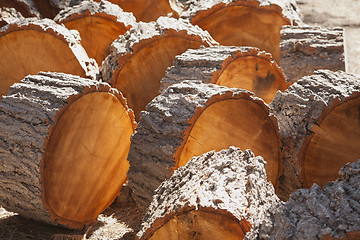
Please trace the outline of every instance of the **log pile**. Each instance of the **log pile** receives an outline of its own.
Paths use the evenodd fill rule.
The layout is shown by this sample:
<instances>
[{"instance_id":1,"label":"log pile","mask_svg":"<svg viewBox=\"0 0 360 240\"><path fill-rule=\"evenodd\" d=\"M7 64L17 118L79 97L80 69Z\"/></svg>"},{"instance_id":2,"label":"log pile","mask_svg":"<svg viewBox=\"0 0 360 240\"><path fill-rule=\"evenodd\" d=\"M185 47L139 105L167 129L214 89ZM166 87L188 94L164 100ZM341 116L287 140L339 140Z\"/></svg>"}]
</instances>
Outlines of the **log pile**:
<instances>
[{"instance_id":1,"label":"log pile","mask_svg":"<svg viewBox=\"0 0 360 240\"><path fill-rule=\"evenodd\" d=\"M359 237L360 127L360 77L346 72L342 29L305 26L301 19L301 15L294 0L186 0L157 1L101 0L92 1L66 0L5 0L0 3L0 120L0 206L37 221L78 229L95 222L98 215L112 203L125 183L131 188L132 196L140 208L146 210L141 231L136 236L140 239L298 239Z\"/></svg>"}]
</instances>

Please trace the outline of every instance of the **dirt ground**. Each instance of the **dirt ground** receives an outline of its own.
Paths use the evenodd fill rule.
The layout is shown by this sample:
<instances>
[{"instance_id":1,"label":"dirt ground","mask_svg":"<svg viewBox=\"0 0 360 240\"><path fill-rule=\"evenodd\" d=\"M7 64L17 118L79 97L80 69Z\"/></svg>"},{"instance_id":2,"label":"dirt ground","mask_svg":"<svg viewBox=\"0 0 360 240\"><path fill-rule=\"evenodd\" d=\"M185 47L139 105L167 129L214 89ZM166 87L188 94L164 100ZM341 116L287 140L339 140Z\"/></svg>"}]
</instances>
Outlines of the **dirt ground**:
<instances>
[{"instance_id":1,"label":"dirt ground","mask_svg":"<svg viewBox=\"0 0 360 240\"><path fill-rule=\"evenodd\" d=\"M136 233L140 228L139 224L143 213L139 210L128 195L128 192L124 191L121 198L107 209L98 219L98 223L89 229L84 229L80 231L74 231L59 227L52 226L25 219L0 207L0 240L10 239L19 240L26 239L47 240L52 239L56 240L69 239L84 239L84 235L87 231L86 239L134 239ZM298 4L303 14L305 22L310 25L333 26L340 26L344 27L345 33L345 53L347 71L360 74L360 0L298 0ZM73 236L72 238L66 238L66 235Z\"/></svg>"}]
</instances>

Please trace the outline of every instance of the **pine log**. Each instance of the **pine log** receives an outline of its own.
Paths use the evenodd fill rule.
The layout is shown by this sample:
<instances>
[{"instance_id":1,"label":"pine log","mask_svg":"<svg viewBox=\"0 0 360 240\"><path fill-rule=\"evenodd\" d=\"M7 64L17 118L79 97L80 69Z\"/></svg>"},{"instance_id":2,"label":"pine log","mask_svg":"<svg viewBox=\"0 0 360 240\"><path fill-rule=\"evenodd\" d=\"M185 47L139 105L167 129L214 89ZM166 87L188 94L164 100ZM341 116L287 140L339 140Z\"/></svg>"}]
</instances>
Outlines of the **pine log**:
<instances>
[{"instance_id":1,"label":"pine log","mask_svg":"<svg viewBox=\"0 0 360 240\"><path fill-rule=\"evenodd\" d=\"M84 49L80 44L79 36L73 32L71 32L63 26L57 24L53 21L48 19L39 20L31 19L24 20L15 22L0 29L0 94L5 95L12 84L16 82L20 82L27 74L36 74L40 71L54 71L67 73L95 79L98 72L98 68L96 63L93 59L89 59Z\"/></svg>"},{"instance_id":2,"label":"pine log","mask_svg":"<svg viewBox=\"0 0 360 240\"><path fill-rule=\"evenodd\" d=\"M109 0L109 2L116 4L121 7L124 11L133 13L137 21L147 22L156 21L159 17L164 16L175 17L179 17L179 13L181 9L176 0L159 0L155 1L143 0ZM98 2L102 0L100 0L94 0ZM81 0L76 0L79 1Z\"/></svg>"},{"instance_id":3,"label":"pine log","mask_svg":"<svg viewBox=\"0 0 360 240\"><path fill-rule=\"evenodd\" d=\"M281 40L280 44L281 54L280 65L283 70L286 77L289 82L295 82L302 77L312 74L315 71L319 69L328 69L334 71L341 70L345 71L344 41L343 36L343 29L335 27L330 28L318 27L312 27L308 26L304 27L296 26L284 26L281 32Z\"/></svg>"},{"instance_id":4,"label":"pine log","mask_svg":"<svg viewBox=\"0 0 360 240\"><path fill-rule=\"evenodd\" d=\"M20 12L19 12L15 9L14 8L0 7L0 28L8 24L10 24L19 20L24 19Z\"/></svg>"},{"instance_id":5,"label":"pine log","mask_svg":"<svg viewBox=\"0 0 360 240\"><path fill-rule=\"evenodd\" d=\"M267 52L271 53L274 59L279 63L280 57L280 31L283 25L296 24L302 24L299 11L294 0L216 0L190 0L185 3L185 9L181 16L189 20L193 25L197 25L210 33L212 37L222 45L235 46L249 46L256 47Z\"/></svg>"},{"instance_id":6,"label":"pine log","mask_svg":"<svg viewBox=\"0 0 360 240\"><path fill-rule=\"evenodd\" d=\"M126 102L120 93L106 84L72 75L52 73L41 73L37 75L30 75L10 88L8 96L3 96L0 105L0 173L0 205L12 212L16 212L25 217L52 224L60 224L70 228L80 228L95 221L98 215L112 203L126 179L126 175L129 165L126 159L130 146L130 137L135 127L133 113L127 109Z\"/></svg>"},{"instance_id":7,"label":"pine log","mask_svg":"<svg viewBox=\"0 0 360 240\"><path fill-rule=\"evenodd\" d=\"M165 181L157 188L152 202L144 218L141 231L136 235L140 239L170 239L174 240L181 239L197 239L201 240L210 239L243 239L246 233L253 229L258 229L263 221L267 216L270 208L275 205L279 205L280 201L276 195L272 184L267 181L264 165L266 164L262 157L255 157L251 150L242 151L237 148L232 148L218 152L212 151L191 159L185 166L175 171L171 178Z\"/></svg>"},{"instance_id":8,"label":"pine log","mask_svg":"<svg viewBox=\"0 0 360 240\"><path fill-rule=\"evenodd\" d=\"M82 1L81 4L70 7L60 12L54 19L58 23L63 24L69 29L74 29L79 31L81 38L81 43L88 54L89 57L94 58L100 67L106 56L110 54L110 47L111 43L130 29L131 27L136 25L136 21L133 15L125 12L118 6L105 1L98 2L90 1Z\"/></svg>"},{"instance_id":9,"label":"pine log","mask_svg":"<svg viewBox=\"0 0 360 240\"><path fill-rule=\"evenodd\" d=\"M359 239L360 235L360 226L359 222L360 216L360 159L359 161L348 164L340 170L340 178L333 182L330 182L321 188L315 183L310 189L301 189L293 193L288 202L281 204L269 211L268 220L265 220L263 225L259 229L259 234L249 239L317 239L328 240L332 239L353 240Z\"/></svg>"},{"instance_id":10,"label":"pine log","mask_svg":"<svg viewBox=\"0 0 360 240\"><path fill-rule=\"evenodd\" d=\"M314 75L304 77L287 89L284 93L278 92L270 106L272 114L277 118L283 142L284 154L284 172L280 182L279 196L285 199L295 190L302 187L310 187L314 182L321 186L329 181L337 179L339 170L345 163L356 161L360 155L360 113L359 109L360 103L360 76L345 73L341 71L333 72L326 70L316 71Z\"/></svg>"},{"instance_id":11,"label":"pine log","mask_svg":"<svg viewBox=\"0 0 360 240\"><path fill-rule=\"evenodd\" d=\"M204 84L199 81L186 81L173 85L147 105L147 110L142 112L140 121L136 132L132 137L132 142L128 158L130 165L128 173L128 182L133 191L135 200L141 208L146 208L150 204L153 192L165 179L169 178L174 170L186 164L188 160L211 150L219 151L230 146L235 146L244 149L253 149L255 154L262 155L267 162L266 168L269 180L276 186L282 171L280 137L278 133L278 128L275 118L269 116L268 106L259 98L253 96L251 92L240 89L233 89L212 84Z\"/></svg>"},{"instance_id":12,"label":"pine log","mask_svg":"<svg viewBox=\"0 0 360 240\"><path fill-rule=\"evenodd\" d=\"M255 95L263 99L266 103L270 103L278 90L284 91L289 86L286 82L285 77L280 67L272 59L271 55L256 48L250 47L218 46L198 49L190 49L184 53L176 57L172 66L168 68L166 73L160 84L160 91L163 91L172 84L177 83L183 80L199 80L205 83L211 83L223 86L246 89L255 93Z\"/></svg>"},{"instance_id":13,"label":"pine log","mask_svg":"<svg viewBox=\"0 0 360 240\"><path fill-rule=\"evenodd\" d=\"M203 45L208 46L217 44L210 36L207 32L184 21L166 17L160 17L156 22L146 23L140 23L118 38L112 45L113 52L104 60L101 70L103 80L110 83L114 87L120 90L128 100L129 107L133 109L137 120L139 119L139 114L151 100L159 94L160 82L164 76L167 67L171 66L175 57L190 48L198 48Z\"/></svg>"},{"instance_id":14,"label":"pine log","mask_svg":"<svg viewBox=\"0 0 360 240\"><path fill-rule=\"evenodd\" d=\"M0 3L0 7L13 8L17 10L20 14L26 18L31 17L41 18L41 15L36 8L36 7L33 0L1 0Z\"/></svg>"}]
</instances>

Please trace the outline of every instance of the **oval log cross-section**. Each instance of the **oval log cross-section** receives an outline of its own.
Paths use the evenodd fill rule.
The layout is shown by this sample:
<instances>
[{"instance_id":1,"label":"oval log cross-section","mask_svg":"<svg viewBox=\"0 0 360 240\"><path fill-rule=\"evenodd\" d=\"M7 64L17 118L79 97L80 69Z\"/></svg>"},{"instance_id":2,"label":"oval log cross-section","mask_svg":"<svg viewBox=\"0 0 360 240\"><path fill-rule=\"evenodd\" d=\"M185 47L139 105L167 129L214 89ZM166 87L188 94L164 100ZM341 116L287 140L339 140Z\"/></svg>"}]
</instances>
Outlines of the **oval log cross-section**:
<instances>
[{"instance_id":1,"label":"oval log cross-section","mask_svg":"<svg viewBox=\"0 0 360 240\"><path fill-rule=\"evenodd\" d=\"M279 63L280 57L280 31L283 25L288 25L294 22L301 22L300 17L297 16L296 7L293 8L288 1L249 0L249 1L242 0L212 1L203 0L194 2L190 0L185 6L185 10L182 14L182 18L188 18L192 24L200 26L202 29L207 30L216 41L223 45L234 46L249 46L256 47L267 52L271 53L274 59Z\"/></svg>"},{"instance_id":2,"label":"oval log cross-section","mask_svg":"<svg viewBox=\"0 0 360 240\"><path fill-rule=\"evenodd\" d=\"M26 19L1 28L0 33L0 69L0 95L7 94L9 88L13 83L20 82L27 74L36 74L40 71L52 71L61 72L78 75L95 79L98 72L97 66L94 60L88 58L87 54L80 44L79 38L63 26L56 24L54 21L47 19L40 20Z\"/></svg>"},{"instance_id":3,"label":"oval log cross-section","mask_svg":"<svg viewBox=\"0 0 360 240\"><path fill-rule=\"evenodd\" d=\"M315 75L303 77L283 93L278 93L271 104L272 112L278 120L284 147L284 174L280 183L280 194L286 197L297 188L304 187L309 187L316 183L322 186L329 181L335 180L338 176L339 169L346 163L356 161L360 156L360 114L359 110L360 102L360 76L345 73L341 71L333 72L325 70L315 72Z\"/></svg>"},{"instance_id":4,"label":"oval log cross-section","mask_svg":"<svg viewBox=\"0 0 360 240\"><path fill-rule=\"evenodd\" d=\"M219 150L233 146L237 146L243 149L252 148L255 154L262 155L267 162L266 168L269 180L276 186L278 177L282 170L280 143L276 119L270 116L268 108L261 99L252 96L249 91L238 89L232 89L212 84L204 84L199 81L185 81L182 83L173 85L162 94L153 100L147 107L147 111L143 112L136 132L133 136L128 159L130 163L130 168L128 173L129 181L129 186L133 189L134 197L141 207L147 207L151 200L153 192L163 180L171 176L173 170L185 165L190 158L200 155L211 150Z\"/></svg>"},{"instance_id":5,"label":"oval log cross-section","mask_svg":"<svg viewBox=\"0 0 360 240\"><path fill-rule=\"evenodd\" d=\"M75 29L79 31L81 38L81 42L89 57L94 58L99 66L101 66L102 62L110 52L109 48L112 42L127 31L136 24L136 20L132 14L124 12L119 6L110 3L106 1L97 2L89 1L82 1L80 4L66 9L60 12L54 19L56 22L64 24L69 29Z\"/></svg>"},{"instance_id":6,"label":"oval log cross-section","mask_svg":"<svg viewBox=\"0 0 360 240\"><path fill-rule=\"evenodd\" d=\"M37 75L29 75L20 83L15 84L10 88L8 96L4 96L0 104L1 112L1 149L2 155L0 177L2 184L0 188L0 205L25 217L31 218L53 224L60 224L72 228L80 228L87 224L94 222L99 214L112 203L126 179L126 173L128 169L127 155L130 147L130 137L134 131L135 125L133 113L127 109L126 102L120 93L115 89L111 89L109 85L71 75L51 73L41 73Z\"/></svg>"},{"instance_id":7,"label":"oval log cross-section","mask_svg":"<svg viewBox=\"0 0 360 240\"><path fill-rule=\"evenodd\" d=\"M120 90L128 101L129 107L133 109L137 120L139 119L139 114L151 100L159 94L160 82L165 73L167 67L171 66L175 57L190 48L198 48L203 45L208 46L216 44L209 34L201 29L183 21L161 16L156 22L146 23L140 23L115 41L112 46L114 50L104 61L101 69L103 80L110 83L114 87Z\"/></svg>"},{"instance_id":8,"label":"oval log cross-section","mask_svg":"<svg viewBox=\"0 0 360 240\"><path fill-rule=\"evenodd\" d=\"M168 68L165 76L161 81L160 89L163 90L170 85L183 80L188 79L200 80L206 83L210 82L218 85L236 88L240 88L254 92L256 96L262 98L266 103L270 103L278 90L284 91L288 86L281 68L272 60L271 55L256 48L248 47L218 46L205 48L195 49L190 49L184 53L176 57L174 61L174 65Z\"/></svg>"},{"instance_id":9,"label":"oval log cross-section","mask_svg":"<svg viewBox=\"0 0 360 240\"><path fill-rule=\"evenodd\" d=\"M154 198L144 218L141 231L137 235L141 240L146 239L158 240L162 239L187 240L197 239L201 240L210 239L243 239L246 233L254 229L258 229L272 208L280 203L272 185L267 181L264 167L265 163L262 157L255 157L251 150L242 151L237 148L232 147L218 152L213 151L191 159L185 166L175 171L171 178L165 181L156 189Z\"/></svg>"},{"instance_id":10,"label":"oval log cross-section","mask_svg":"<svg viewBox=\"0 0 360 240\"><path fill-rule=\"evenodd\" d=\"M109 0L109 2L119 5L124 11L133 13L137 21L147 22L156 21L159 17L164 16L178 17L181 10L179 5L176 0L159 0L155 1L141 0ZM97 1L102 1L100 0L94 0Z\"/></svg>"}]
</instances>

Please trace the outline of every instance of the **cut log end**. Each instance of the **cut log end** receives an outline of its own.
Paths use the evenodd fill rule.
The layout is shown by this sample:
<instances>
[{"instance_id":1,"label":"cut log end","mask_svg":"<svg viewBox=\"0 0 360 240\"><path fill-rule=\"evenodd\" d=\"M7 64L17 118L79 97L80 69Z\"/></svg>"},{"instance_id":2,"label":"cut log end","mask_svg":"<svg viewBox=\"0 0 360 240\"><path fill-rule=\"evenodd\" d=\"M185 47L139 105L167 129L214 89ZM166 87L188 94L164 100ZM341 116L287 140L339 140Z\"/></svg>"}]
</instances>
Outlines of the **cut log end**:
<instances>
[{"instance_id":1,"label":"cut log end","mask_svg":"<svg viewBox=\"0 0 360 240\"><path fill-rule=\"evenodd\" d=\"M347 163L356 161L360 155L360 104L360 93L358 92L350 97L341 101L337 99L332 104L330 108L326 109L319 118L318 123L311 128L312 134L305 139L303 147L300 153L300 160L304 165L302 176L303 177L304 187L311 187L314 182L321 186L325 185L329 181L333 181L339 177L338 172L341 167Z\"/></svg>"},{"instance_id":2,"label":"cut log end","mask_svg":"<svg viewBox=\"0 0 360 240\"><path fill-rule=\"evenodd\" d=\"M97 217L115 198L126 179L126 175L129 165L126 160L130 145L130 137L133 132L132 123L124 107L116 96L106 92L95 92L84 95L69 105L60 115L50 134L43 160L44 200L55 216L59 218L59 222L68 220L82 224L94 221Z\"/></svg>"},{"instance_id":3,"label":"cut log end","mask_svg":"<svg viewBox=\"0 0 360 240\"><path fill-rule=\"evenodd\" d=\"M134 132L136 126L132 111L128 110L125 99L116 89L112 89L109 85L72 75L57 73L41 73L37 75L29 75L19 83L15 84L10 88L9 95L2 98L0 119L8 125L0 124L1 139L7 143L1 145L3 157L1 164L5 167L0 170L0 178L5 181L0 188L0 205L26 217L52 224L58 224L72 228L79 228L96 221L96 216L112 203L127 178L126 173L129 167L127 156L130 146L130 137ZM23 170L13 171L18 168Z\"/></svg>"}]
</instances>

